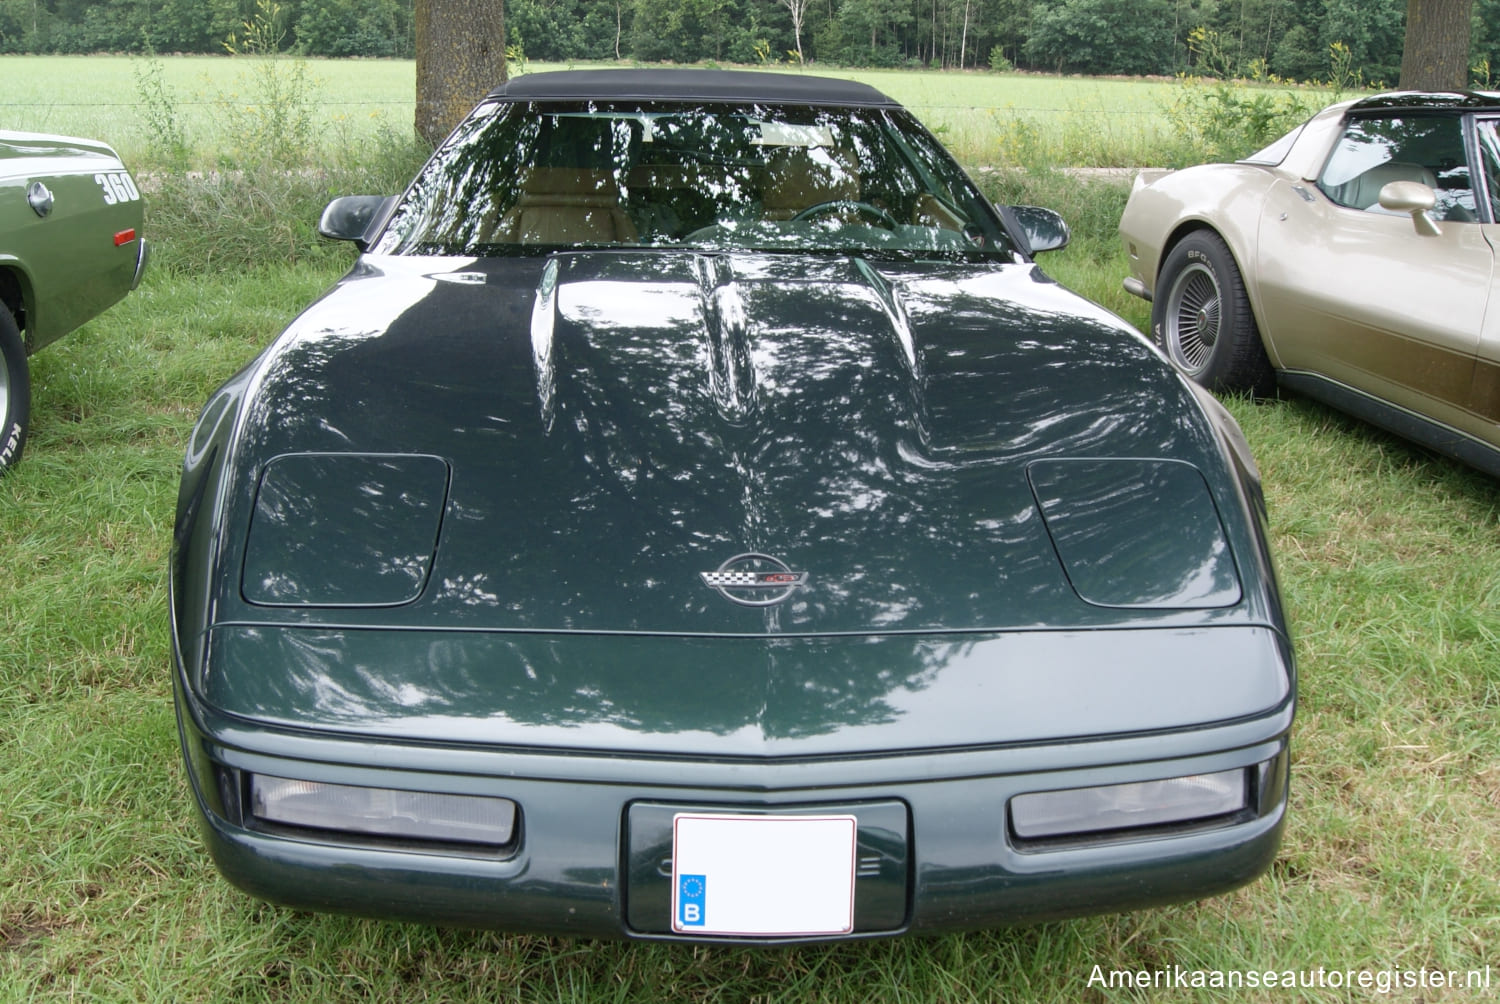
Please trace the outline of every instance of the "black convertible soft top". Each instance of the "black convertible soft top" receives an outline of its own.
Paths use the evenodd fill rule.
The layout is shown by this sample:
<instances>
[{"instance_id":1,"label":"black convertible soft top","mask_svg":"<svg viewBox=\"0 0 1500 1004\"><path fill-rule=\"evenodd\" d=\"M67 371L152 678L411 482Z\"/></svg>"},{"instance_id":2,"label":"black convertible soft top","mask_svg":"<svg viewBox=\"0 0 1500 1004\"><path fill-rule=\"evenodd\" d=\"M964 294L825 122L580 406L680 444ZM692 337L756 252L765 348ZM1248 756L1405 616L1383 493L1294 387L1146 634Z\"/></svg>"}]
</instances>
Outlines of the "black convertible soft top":
<instances>
[{"instance_id":1,"label":"black convertible soft top","mask_svg":"<svg viewBox=\"0 0 1500 1004\"><path fill-rule=\"evenodd\" d=\"M552 100L680 100L747 103L826 105L830 106L897 107L898 103L868 85L846 80L789 73L684 69L548 71L522 75L495 88L489 97L513 101Z\"/></svg>"},{"instance_id":2,"label":"black convertible soft top","mask_svg":"<svg viewBox=\"0 0 1500 1004\"><path fill-rule=\"evenodd\" d=\"M1500 93L1489 91L1426 92L1415 91L1397 91L1377 94L1358 100L1351 105L1350 112L1354 114L1373 112L1382 115L1400 111L1459 112L1500 110Z\"/></svg>"}]
</instances>

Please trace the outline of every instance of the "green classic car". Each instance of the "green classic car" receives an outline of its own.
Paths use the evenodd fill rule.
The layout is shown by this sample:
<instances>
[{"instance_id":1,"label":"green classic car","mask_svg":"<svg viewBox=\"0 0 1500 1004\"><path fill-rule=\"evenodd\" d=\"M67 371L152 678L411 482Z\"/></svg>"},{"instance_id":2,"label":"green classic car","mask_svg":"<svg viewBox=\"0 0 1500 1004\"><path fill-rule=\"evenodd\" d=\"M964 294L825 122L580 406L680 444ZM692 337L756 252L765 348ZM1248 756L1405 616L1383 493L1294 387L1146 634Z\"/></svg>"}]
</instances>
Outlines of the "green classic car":
<instances>
[{"instance_id":1,"label":"green classic car","mask_svg":"<svg viewBox=\"0 0 1500 1004\"><path fill-rule=\"evenodd\" d=\"M0 131L0 307L0 419L0 474L20 459L27 435L30 398L29 355L76 328L117 302L138 284L147 259L147 244L141 235L143 203L135 181L110 146L87 139Z\"/></svg>"},{"instance_id":2,"label":"green classic car","mask_svg":"<svg viewBox=\"0 0 1500 1004\"><path fill-rule=\"evenodd\" d=\"M928 132L898 104L865 85L793 74L655 70L522 75L483 100L400 197L345 197L329 205L320 228L363 249L351 271L208 401L187 446L170 572L175 695L187 773L211 853L226 878L259 897L307 908L584 937L760 942L873 937L998 925L1201 898L1249 882L1273 861L1284 821L1295 685L1291 647L1268 551L1258 474L1236 422L1126 323L1050 280L1032 258L1068 235L1054 212L992 206Z\"/></svg>"}]
</instances>

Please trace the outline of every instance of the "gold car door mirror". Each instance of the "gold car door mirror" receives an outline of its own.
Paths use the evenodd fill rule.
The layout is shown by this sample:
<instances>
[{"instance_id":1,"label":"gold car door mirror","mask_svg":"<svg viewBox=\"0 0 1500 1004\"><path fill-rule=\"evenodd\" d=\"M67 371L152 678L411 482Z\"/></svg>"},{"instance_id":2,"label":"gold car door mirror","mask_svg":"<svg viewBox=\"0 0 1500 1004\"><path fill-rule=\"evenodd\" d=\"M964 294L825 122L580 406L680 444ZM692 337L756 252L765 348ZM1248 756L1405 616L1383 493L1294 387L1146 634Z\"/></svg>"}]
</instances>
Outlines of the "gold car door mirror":
<instances>
[{"instance_id":1,"label":"gold car door mirror","mask_svg":"<svg viewBox=\"0 0 1500 1004\"><path fill-rule=\"evenodd\" d=\"M1383 186L1379 191L1378 202L1382 208L1394 212L1410 213L1418 234L1426 236L1440 236L1441 230L1426 213L1436 205L1436 194L1428 185L1413 181L1394 181Z\"/></svg>"}]
</instances>

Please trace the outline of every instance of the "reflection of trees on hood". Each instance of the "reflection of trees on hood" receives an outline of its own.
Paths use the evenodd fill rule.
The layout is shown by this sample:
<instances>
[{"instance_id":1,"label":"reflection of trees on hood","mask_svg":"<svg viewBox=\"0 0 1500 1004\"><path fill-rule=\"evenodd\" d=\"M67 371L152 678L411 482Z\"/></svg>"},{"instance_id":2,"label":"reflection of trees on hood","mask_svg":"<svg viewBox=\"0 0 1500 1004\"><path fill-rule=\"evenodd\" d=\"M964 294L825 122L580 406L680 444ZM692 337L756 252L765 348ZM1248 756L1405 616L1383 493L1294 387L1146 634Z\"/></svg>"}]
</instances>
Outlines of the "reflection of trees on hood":
<instances>
[{"instance_id":1,"label":"reflection of trees on hood","mask_svg":"<svg viewBox=\"0 0 1500 1004\"><path fill-rule=\"evenodd\" d=\"M228 644L220 650L221 697L236 707L297 707L306 709L311 720L358 725L385 720L394 710L417 719L496 716L506 722L535 726L580 727L600 723L636 733L704 732L723 736L751 728L770 740L825 735L846 727L890 723L901 716L889 698L898 691L918 691L930 685L950 662L967 654L968 643L897 637L852 639L705 639L428 633L396 637L368 631L251 631L248 645ZM269 658L278 668L272 674L254 669Z\"/></svg>"},{"instance_id":2,"label":"reflection of trees on hood","mask_svg":"<svg viewBox=\"0 0 1500 1004\"><path fill-rule=\"evenodd\" d=\"M352 338L305 338L280 353L259 432L268 451L320 449L432 453L453 465L452 495L428 592L401 617L426 625L752 634L974 628L1055 620L1068 591L1027 483L1025 463L1042 456L1170 456L1215 448L1198 412L1142 342L1103 319L1075 316L1081 302L1024 266L982 270L963 263L856 265L848 259L621 252L559 255L552 312L534 313L544 264L540 259L482 260L470 266L473 282L411 282L421 292L384 331ZM746 551L768 552L810 577L786 603L761 612L734 606L703 584L699 575ZM360 302L359 281L337 294Z\"/></svg>"}]
</instances>

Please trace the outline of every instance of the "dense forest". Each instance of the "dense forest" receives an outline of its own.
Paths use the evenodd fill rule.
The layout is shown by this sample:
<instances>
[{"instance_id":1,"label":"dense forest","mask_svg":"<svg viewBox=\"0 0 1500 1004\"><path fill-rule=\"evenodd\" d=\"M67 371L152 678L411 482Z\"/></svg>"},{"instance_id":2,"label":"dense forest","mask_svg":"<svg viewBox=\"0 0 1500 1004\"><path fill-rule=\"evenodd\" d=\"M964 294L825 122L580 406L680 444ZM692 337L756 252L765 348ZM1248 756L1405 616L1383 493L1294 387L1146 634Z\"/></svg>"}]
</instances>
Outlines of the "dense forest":
<instances>
[{"instance_id":1,"label":"dense forest","mask_svg":"<svg viewBox=\"0 0 1500 1004\"><path fill-rule=\"evenodd\" d=\"M560 62L603 59L751 64L796 61L855 66L1024 69L1085 74L1166 74L1189 71L1307 80L1328 78L1330 46L1340 42L1352 68L1367 81L1394 83L1398 78L1407 0L505 0L510 49L515 58ZM0 52L81 53L104 51L224 52L224 43L259 7L274 8L286 49L317 56L409 57L412 52L412 0L0 0ZM1500 0L1474 0L1471 62L1477 84L1500 79Z\"/></svg>"}]
</instances>

